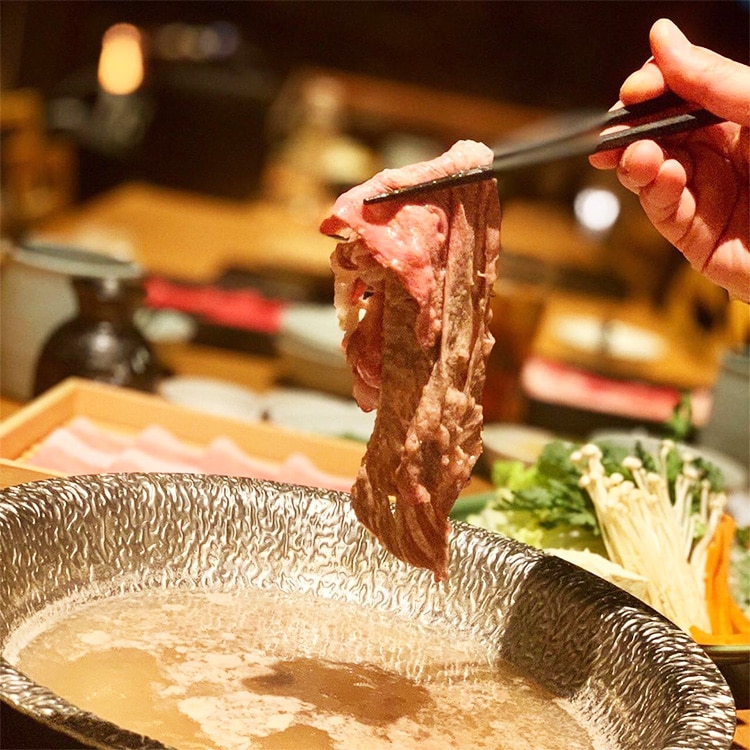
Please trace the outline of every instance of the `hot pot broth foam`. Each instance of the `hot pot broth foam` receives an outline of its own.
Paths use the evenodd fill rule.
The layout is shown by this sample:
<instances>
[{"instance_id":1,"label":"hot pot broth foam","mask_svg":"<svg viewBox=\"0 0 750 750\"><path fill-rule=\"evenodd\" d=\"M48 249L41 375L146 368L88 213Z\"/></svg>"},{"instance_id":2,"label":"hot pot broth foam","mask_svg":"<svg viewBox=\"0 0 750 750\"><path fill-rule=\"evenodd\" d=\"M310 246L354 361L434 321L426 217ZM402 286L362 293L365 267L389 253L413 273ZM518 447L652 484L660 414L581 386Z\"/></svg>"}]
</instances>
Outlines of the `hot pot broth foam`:
<instances>
[{"instance_id":1,"label":"hot pot broth foam","mask_svg":"<svg viewBox=\"0 0 750 750\"><path fill-rule=\"evenodd\" d=\"M287 748L334 750L350 747L385 748L487 748L511 750L601 750L612 747L583 728L571 706L553 698L497 660L496 652L468 635L432 628L380 611L305 595L251 589L229 592L172 589L138 592L67 606L54 605L31 618L13 634L3 656L25 674L76 705L122 726L182 749L280 750Z\"/></svg>"}]
</instances>

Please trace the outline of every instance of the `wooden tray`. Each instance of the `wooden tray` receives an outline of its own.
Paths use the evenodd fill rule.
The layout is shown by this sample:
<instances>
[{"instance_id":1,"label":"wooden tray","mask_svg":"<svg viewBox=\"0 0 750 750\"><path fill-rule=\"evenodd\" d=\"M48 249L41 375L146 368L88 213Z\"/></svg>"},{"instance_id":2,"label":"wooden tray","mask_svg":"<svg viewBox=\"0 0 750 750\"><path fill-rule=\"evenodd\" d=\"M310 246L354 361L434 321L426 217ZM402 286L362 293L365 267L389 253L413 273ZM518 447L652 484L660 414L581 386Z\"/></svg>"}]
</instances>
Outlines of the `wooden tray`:
<instances>
[{"instance_id":1,"label":"wooden tray","mask_svg":"<svg viewBox=\"0 0 750 750\"><path fill-rule=\"evenodd\" d=\"M208 414L173 404L157 396L77 378L69 378L22 408L0 424L0 479L4 485L17 483L19 477L42 478L33 474L41 471L43 476L55 476L53 472L34 465L33 454L37 445L50 433L78 416L85 416L99 427L131 436L150 425L157 424L168 430L176 437L190 445L205 446L218 437L228 437L248 454L269 461L284 462L292 453L302 453L320 469L341 476L355 476L366 446L358 441L317 436L264 423L254 423Z\"/></svg>"}]
</instances>

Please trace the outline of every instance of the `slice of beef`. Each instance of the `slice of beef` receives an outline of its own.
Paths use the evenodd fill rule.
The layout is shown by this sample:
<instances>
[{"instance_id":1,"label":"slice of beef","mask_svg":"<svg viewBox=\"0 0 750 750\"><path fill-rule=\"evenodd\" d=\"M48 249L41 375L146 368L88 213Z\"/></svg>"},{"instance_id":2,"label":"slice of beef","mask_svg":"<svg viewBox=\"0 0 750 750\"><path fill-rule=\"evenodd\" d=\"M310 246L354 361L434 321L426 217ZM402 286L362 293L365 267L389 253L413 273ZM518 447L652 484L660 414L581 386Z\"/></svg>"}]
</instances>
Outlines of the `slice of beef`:
<instances>
[{"instance_id":1,"label":"slice of beef","mask_svg":"<svg viewBox=\"0 0 750 750\"><path fill-rule=\"evenodd\" d=\"M379 538L386 548L405 561L432 570L437 581L447 578L449 529L448 514L481 452L482 397L486 360L494 341L489 330L490 308L489 299L495 278L501 214L495 181L488 181L403 200L365 206L362 199L386 190L443 176L491 162L493 153L482 144L462 140L437 159L396 170L386 170L339 197L320 230L341 240L331 258L335 279L335 302L344 334L343 346L354 375L354 396L365 411L377 409L376 423L352 491L353 506L359 520Z\"/></svg>"}]
</instances>

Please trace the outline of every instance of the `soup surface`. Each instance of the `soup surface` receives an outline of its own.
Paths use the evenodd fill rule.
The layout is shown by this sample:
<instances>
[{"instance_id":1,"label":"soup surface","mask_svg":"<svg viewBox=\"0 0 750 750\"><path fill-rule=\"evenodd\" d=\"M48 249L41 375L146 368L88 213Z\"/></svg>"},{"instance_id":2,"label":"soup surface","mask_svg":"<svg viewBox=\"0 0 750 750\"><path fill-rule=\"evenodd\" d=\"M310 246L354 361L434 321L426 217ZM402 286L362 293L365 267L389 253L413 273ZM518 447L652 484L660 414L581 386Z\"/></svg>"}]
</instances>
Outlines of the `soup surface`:
<instances>
[{"instance_id":1,"label":"soup surface","mask_svg":"<svg viewBox=\"0 0 750 750\"><path fill-rule=\"evenodd\" d=\"M231 593L175 589L126 594L40 613L16 632L4 656L30 677L80 707L120 725L183 750L229 748L236 750L379 748L486 748L514 750L590 750L606 746L591 738L569 708L503 665L491 650L467 636L426 627L390 614L308 596L250 589Z\"/></svg>"}]
</instances>

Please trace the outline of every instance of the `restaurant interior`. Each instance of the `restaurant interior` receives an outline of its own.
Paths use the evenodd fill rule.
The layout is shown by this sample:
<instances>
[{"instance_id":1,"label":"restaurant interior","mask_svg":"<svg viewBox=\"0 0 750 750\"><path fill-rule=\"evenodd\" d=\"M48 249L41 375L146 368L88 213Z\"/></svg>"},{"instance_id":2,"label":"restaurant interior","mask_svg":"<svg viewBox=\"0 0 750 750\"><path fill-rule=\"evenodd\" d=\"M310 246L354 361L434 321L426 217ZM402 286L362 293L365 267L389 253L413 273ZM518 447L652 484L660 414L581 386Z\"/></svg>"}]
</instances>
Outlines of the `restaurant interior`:
<instances>
[{"instance_id":1,"label":"restaurant interior","mask_svg":"<svg viewBox=\"0 0 750 750\"><path fill-rule=\"evenodd\" d=\"M461 138L483 142L496 151L554 136L615 104L622 81L649 58L648 31L657 18L670 17L693 42L741 62L750 60L748 3L743 0L412 2L395 1L103 2L3 0L0 6L0 180L0 487L42 477L81 473L80 454L67 467L43 440L76 416L139 430L156 427L192 445L229 434L244 450L237 466L255 451L265 461L286 461L293 443L321 471L353 477L375 421L352 400L352 375L341 347L330 258L337 242L318 230L338 195L382 170L434 159ZM582 442L603 435L625 442L673 436L721 464L739 517L750 527L750 309L702 276L657 232L613 172L593 169L584 153L505 171L496 178L502 211L501 252L491 305L494 343L483 394L485 449L467 491L477 494L492 488L494 458L533 464L545 444L557 438ZM117 331L99 353L79 335L93 316ZM258 423L278 428L278 433L251 433ZM748 728L735 742L750 749Z\"/></svg>"}]
</instances>

